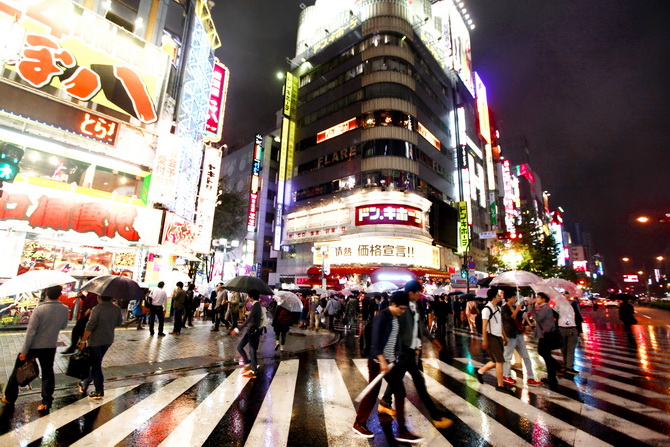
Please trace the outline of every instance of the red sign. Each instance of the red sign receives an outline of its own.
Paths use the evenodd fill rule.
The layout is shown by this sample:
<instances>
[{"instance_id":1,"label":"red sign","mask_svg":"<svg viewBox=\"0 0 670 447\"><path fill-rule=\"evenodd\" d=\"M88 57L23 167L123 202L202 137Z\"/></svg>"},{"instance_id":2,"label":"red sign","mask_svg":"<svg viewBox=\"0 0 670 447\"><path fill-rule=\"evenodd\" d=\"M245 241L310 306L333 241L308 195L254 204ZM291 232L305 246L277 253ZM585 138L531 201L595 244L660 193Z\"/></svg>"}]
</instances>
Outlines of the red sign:
<instances>
[{"instance_id":1,"label":"red sign","mask_svg":"<svg viewBox=\"0 0 670 447\"><path fill-rule=\"evenodd\" d=\"M365 225L384 224L406 225L423 228L424 223L424 214L422 210L414 207L402 205L367 205L356 207L355 226Z\"/></svg>"},{"instance_id":2,"label":"red sign","mask_svg":"<svg viewBox=\"0 0 670 447\"><path fill-rule=\"evenodd\" d=\"M248 217L248 221L247 230L250 231L255 231L257 218L257 212L256 207L257 209L258 193L250 193L250 200Z\"/></svg>"},{"instance_id":3,"label":"red sign","mask_svg":"<svg viewBox=\"0 0 670 447\"><path fill-rule=\"evenodd\" d=\"M227 67L219 63L215 63L212 77L212 81L210 93L209 106L207 117L205 139L216 141L220 140L222 133L226 94L229 76Z\"/></svg>"},{"instance_id":4,"label":"red sign","mask_svg":"<svg viewBox=\"0 0 670 447\"><path fill-rule=\"evenodd\" d=\"M317 136L317 144L340 135L349 131L356 129L358 126L357 122L357 118L353 118L349 120L318 133Z\"/></svg>"},{"instance_id":5,"label":"red sign","mask_svg":"<svg viewBox=\"0 0 670 447\"><path fill-rule=\"evenodd\" d=\"M638 275L623 275L623 281L629 283L635 283L639 282L639 278Z\"/></svg>"},{"instance_id":6,"label":"red sign","mask_svg":"<svg viewBox=\"0 0 670 447\"><path fill-rule=\"evenodd\" d=\"M89 112L84 113L78 128L78 133L80 134L108 144L114 145L116 139L117 123L108 119L96 115Z\"/></svg>"},{"instance_id":7,"label":"red sign","mask_svg":"<svg viewBox=\"0 0 670 447\"><path fill-rule=\"evenodd\" d=\"M140 237L134 226L137 211L135 207L116 204L112 207L100 202L81 203L71 199L61 198L50 198L44 195L39 198L37 206L28 214L29 209L33 204L28 194L12 194L4 193L0 199L0 220L10 219L27 221L32 228L48 228L65 231L72 230L81 233L92 232L99 236L105 236L113 238L118 235L129 241L138 241Z\"/></svg>"}]
</instances>

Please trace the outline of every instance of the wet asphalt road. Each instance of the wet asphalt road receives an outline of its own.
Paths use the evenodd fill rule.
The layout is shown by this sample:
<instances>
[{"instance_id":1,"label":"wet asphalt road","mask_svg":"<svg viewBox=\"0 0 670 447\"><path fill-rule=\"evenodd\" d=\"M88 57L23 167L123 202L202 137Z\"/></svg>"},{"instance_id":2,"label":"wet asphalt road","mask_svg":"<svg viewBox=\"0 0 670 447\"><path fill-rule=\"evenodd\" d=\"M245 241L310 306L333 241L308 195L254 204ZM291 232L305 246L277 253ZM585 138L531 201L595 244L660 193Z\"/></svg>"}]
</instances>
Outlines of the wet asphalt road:
<instances>
[{"instance_id":1,"label":"wet asphalt road","mask_svg":"<svg viewBox=\"0 0 670 447\"><path fill-rule=\"evenodd\" d=\"M39 400L20 400L13 412L4 407L0 420L0 446L30 445L153 446L335 446L394 445L395 423L373 413L367 423L376 436L367 441L351 431L355 410L354 399L367 383L367 365L359 355L357 331L342 331L342 339L331 347L294 355L284 354L262 361L258 378L251 380L241 377L239 368L231 367L190 370L109 383L103 401L91 401L72 391L59 392L50 415L39 417L35 411ZM576 367L581 374L561 378L558 393L543 387L529 387L524 384L522 366L514 369L518 379L511 396L494 390L495 378L490 372L481 386L474 377L474 370L489 358L481 351L480 338L458 328L444 340L445 349L438 353L429 345L425 345L423 367L428 390L445 416L456 421L448 430L435 429L409 378L405 380L408 394L407 417L409 429L426 438L421 445L440 446L601 446L670 445L670 328L664 325L638 325L630 337L616 321L616 311L601 309L595 313L585 309L586 324L576 352ZM536 353L534 339L527 337L536 377L544 377L544 364Z\"/></svg>"}]
</instances>

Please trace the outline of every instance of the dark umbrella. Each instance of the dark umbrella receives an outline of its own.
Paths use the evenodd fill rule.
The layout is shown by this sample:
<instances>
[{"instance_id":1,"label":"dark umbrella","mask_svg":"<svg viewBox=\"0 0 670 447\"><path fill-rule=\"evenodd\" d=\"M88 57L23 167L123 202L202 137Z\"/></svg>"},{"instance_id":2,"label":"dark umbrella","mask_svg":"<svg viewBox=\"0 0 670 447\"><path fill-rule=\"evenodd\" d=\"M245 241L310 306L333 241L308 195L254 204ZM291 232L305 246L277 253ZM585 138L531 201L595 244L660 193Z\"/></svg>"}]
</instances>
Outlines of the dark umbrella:
<instances>
[{"instance_id":1,"label":"dark umbrella","mask_svg":"<svg viewBox=\"0 0 670 447\"><path fill-rule=\"evenodd\" d=\"M628 300L634 300L637 298L636 297L630 294L622 293L616 293L618 294L613 294L608 297L608 299L613 300L623 300L621 301Z\"/></svg>"},{"instance_id":2,"label":"dark umbrella","mask_svg":"<svg viewBox=\"0 0 670 447\"><path fill-rule=\"evenodd\" d=\"M448 296L458 296L463 295L463 292L457 291L453 291L455 292L451 292L446 295Z\"/></svg>"},{"instance_id":3,"label":"dark umbrella","mask_svg":"<svg viewBox=\"0 0 670 447\"><path fill-rule=\"evenodd\" d=\"M481 286L482 287L488 287L490 286L490 282L492 281L494 277L490 277L491 276L478 280L477 285Z\"/></svg>"},{"instance_id":4,"label":"dark umbrella","mask_svg":"<svg viewBox=\"0 0 670 447\"><path fill-rule=\"evenodd\" d=\"M81 287L81 291L88 291L103 296L108 296L132 300L138 300L143 299L144 295L142 289L137 282L129 278L111 275L104 275L93 278Z\"/></svg>"},{"instance_id":5,"label":"dark umbrella","mask_svg":"<svg viewBox=\"0 0 670 447\"><path fill-rule=\"evenodd\" d=\"M238 276L224 284L224 289L240 292L248 293L250 290L255 289L259 291L263 295L273 295L274 293L272 289L263 281L259 278L252 276Z\"/></svg>"}]
</instances>

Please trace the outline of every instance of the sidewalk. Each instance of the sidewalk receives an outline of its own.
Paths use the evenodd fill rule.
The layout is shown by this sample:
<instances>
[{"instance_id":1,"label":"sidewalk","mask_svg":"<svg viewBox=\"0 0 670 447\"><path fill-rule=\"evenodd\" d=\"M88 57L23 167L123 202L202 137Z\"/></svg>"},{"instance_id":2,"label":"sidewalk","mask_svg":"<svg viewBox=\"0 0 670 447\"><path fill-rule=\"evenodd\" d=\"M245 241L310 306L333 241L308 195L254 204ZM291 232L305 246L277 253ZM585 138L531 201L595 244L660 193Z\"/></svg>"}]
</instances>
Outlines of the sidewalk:
<instances>
[{"instance_id":1,"label":"sidewalk","mask_svg":"<svg viewBox=\"0 0 670 447\"><path fill-rule=\"evenodd\" d=\"M235 348L241 336L229 336L225 328L219 332L211 332L212 323L197 321L194 328L185 328L180 335L168 335L161 337L149 335L148 325L142 330L137 330L134 326L117 328L115 335L115 341L108 351L103 362L105 381L135 376L160 373L178 369L201 367L208 365L214 366L233 365L238 364L239 356ZM322 348L336 342L339 338L339 334L325 331L318 332L292 327L287 337L284 355ZM0 351L2 358L0 365L0 389L4 389L25 336L25 331L0 332ZM59 346L54 365L56 376L56 389L76 385L77 379L64 375L69 357L60 355L70 344L71 326L59 334ZM268 325L268 332L262 337L258 352L259 361L281 355L279 351L274 351L275 344L273 329ZM39 378L32 383L33 389L39 389L41 384ZM172 328L172 323L166 322L165 330L167 334Z\"/></svg>"}]
</instances>

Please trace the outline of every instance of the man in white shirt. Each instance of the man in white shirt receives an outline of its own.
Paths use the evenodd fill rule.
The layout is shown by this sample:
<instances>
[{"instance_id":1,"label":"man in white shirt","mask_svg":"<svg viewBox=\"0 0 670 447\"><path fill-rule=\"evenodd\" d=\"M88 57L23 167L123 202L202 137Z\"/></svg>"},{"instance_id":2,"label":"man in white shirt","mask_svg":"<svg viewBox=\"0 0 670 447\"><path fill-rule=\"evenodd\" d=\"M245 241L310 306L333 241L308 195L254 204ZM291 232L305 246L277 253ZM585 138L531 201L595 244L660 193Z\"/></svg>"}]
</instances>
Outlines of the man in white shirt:
<instances>
[{"instance_id":1,"label":"man in white shirt","mask_svg":"<svg viewBox=\"0 0 670 447\"><path fill-rule=\"evenodd\" d=\"M511 393L511 391L504 387L503 375L504 357L504 348L507 344L507 337L503 330L501 310L499 306L504 296L503 291L493 287L486 292L490 300L482 311L482 348L486 350L493 359L476 371L476 376L478 381L483 384L483 375L489 370L495 367L497 382L496 390L507 393Z\"/></svg>"},{"instance_id":2,"label":"man in white shirt","mask_svg":"<svg viewBox=\"0 0 670 447\"><path fill-rule=\"evenodd\" d=\"M576 319L575 312L569 300L570 295L567 291L562 294L557 294L553 296L554 306L554 310L559 313L558 322L558 327L563 343L561 348L564 364L559 372L578 376L578 372L574 368L574 354L579 335Z\"/></svg>"},{"instance_id":3,"label":"man in white shirt","mask_svg":"<svg viewBox=\"0 0 670 447\"><path fill-rule=\"evenodd\" d=\"M163 288L165 284L161 280L155 289L151 293L151 300L149 324L150 334L152 337L154 334L154 326L155 318L157 317L159 322L158 325L158 336L166 336L163 331L164 325L164 310L167 300L167 295Z\"/></svg>"}]
</instances>

